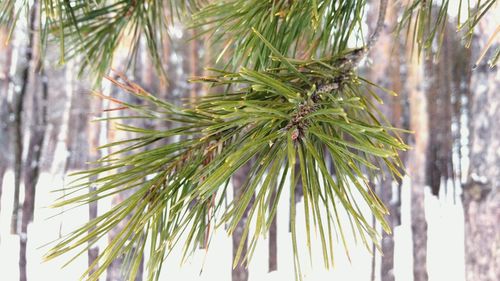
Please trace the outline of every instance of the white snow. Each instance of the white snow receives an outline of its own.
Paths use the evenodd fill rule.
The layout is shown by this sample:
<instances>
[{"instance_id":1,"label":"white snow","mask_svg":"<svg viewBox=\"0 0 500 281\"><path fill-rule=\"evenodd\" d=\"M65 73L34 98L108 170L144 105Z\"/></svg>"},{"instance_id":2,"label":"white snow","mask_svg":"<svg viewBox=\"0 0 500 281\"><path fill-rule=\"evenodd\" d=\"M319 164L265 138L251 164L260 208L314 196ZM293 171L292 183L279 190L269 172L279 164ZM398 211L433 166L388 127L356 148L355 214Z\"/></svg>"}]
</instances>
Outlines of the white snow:
<instances>
[{"instance_id":1,"label":"white snow","mask_svg":"<svg viewBox=\"0 0 500 281\"><path fill-rule=\"evenodd\" d=\"M59 195L50 191L60 188L64 185L64 178L42 173L37 190L35 222L28 227L28 273L30 281L44 281L49 279L53 281L76 281L87 265L87 254L83 255L64 268L60 268L72 255L49 262L44 262L42 257L49 247L43 245L76 228L88 220L88 209L84 207L64 211L47 208ZM463 212L458 193L454 199L452 193L444 194L438 199L426 192L426 211L428 222L428 268L430 281L447 280L464 281L463 228ZM336 246L335 269L325 270L322 261L320 238L312 231L312 246L313 256L310 263L305 243L305 227L303 221L303 202L297 206L298 245L305 245L300 249L302 268L306 280L312 281L331 280L370 280L370 272L371 256L362 243L355 244L349 237L349 250L352 262L348 261L340 243ZM208 252L200 250L184 264L180 265L181 247L176 248L164 265L161 280L179 280L230 281L231 277L230 271L232 250L230 238L221 227L215 234ZM278 272L267 273L268 255L268 241L263 239L259 242L250 266L250 281L263 281L294 280L292 253L288 223L289 213L287 200L280 200L278 211ZM13 172L8 170L5 177L0 220L0 258L2 281L18 280L18 266L19 236L9 234L10 215L12 210L13 184ZM412 281L412 263L410 213L409 204L411 200L409 182L406 177L402 191L402 225L393 230L396 242L395 251L395 275L397 281ZM110 200L99 203L99 214L109 209ZM289 192L286 187L282 198L288 198ZM98 242L101 249L107 239ZM377 255L377 264L381 258Z\"/></svg>"}]
</instances>

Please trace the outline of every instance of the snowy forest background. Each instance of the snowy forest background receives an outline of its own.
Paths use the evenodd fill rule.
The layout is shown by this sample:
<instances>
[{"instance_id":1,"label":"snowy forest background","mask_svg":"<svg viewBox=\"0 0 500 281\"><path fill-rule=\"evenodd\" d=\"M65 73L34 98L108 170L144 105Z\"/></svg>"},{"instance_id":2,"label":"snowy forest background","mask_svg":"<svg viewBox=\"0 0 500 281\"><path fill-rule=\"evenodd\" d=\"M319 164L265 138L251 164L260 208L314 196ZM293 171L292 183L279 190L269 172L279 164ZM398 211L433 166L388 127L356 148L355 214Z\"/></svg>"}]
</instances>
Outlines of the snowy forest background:
<instances>
[{"instance_id":1,"label":"snowy forest background","mask_svg":"<svg viewBox=\"0 0 500 281\"><path fill-rule=\"evenodd\" d=\"M335 268L327 270L322 267L320 251L314 252L310 263L306 250L302 251L306 280L358 280L405 281L444 280L491 281L500 280L500 101L499 95L500 75L497 67L489 68L487 59L496 48L491 48L485 59L479 60L482 51L500 27L500 6L497 2L477 26L470 48L464 48L461 35L456 33L456 19L450 15L444 31L445 37L437 59L419 57L393 33L402 7L389 0L385 26L379 40L360 67L361 72L375 82L398 93L395 97L382 94L384 104L381 109L395 126L412 130L415 134L405 135L406 142L414 148L402 156L409 173L401 182L386 180L374 183L374 187L392 213L388 219L393 229L393 235L384 234L381 242L384 256L377 252L373 255L360 243L348 237L350 260L338 242ZM107 152L98 150L97 146L128 137L113 129L113 122L91 122L100 117L112 117L123 113L106 100L91 94L94 90L108 96L131 99L105 79L97 90L86 76L78 76L79 67L72 60L60 65L58 46L49 44L45 57L40 58L37 36L36 20L20 20L11 35L5 27L0 28L0 164L0 280L77 280L107 239L63 269L59 268L68 260L43 261L43 256L48 249L45 245L97 215L105 212L131 194L124 192L89 206L63 210L48 208L60 194L55 192L68 184L68 173L88 168L86 163L94 161ZM277 218L268 236L260 243L248 268L238 267L232 271L233 245L238 245L241 234L236 231L232 237L219 230L212 243L210 251L200 250L184 264L180 264L180 249L167 259L161 280L294 280L292 250L289 241L289 202L282 201L279 206ZM112 76L122 72L149 92L177 104L205 93L207 88L187 82L190 77L204 75L204 67L219 55L208 43L208 38L189 39L197 34L177 22L170 30L170 39L165 39L162 54L169 84L161 82L147 53L145 42L141 42L134 65L126 70L126 39L114 55ZM120 260L116 260L101 279L111 281L120 281ZM374 26L378 12L377 1L373 1L366 14L366 25L368 29ZM167 128L173 124L142 124L154 128ZM300 190L296 190L296 204L301 205ZM297 229L304 230L300 211ZM299 240L304 246L305 232L299 232ZM246 176L240 172L233 180L240 180ZM500 37L496 36L492 45L498 46ZM313 249L321 246L313 238Z\"/></svg>"}]
</instances>

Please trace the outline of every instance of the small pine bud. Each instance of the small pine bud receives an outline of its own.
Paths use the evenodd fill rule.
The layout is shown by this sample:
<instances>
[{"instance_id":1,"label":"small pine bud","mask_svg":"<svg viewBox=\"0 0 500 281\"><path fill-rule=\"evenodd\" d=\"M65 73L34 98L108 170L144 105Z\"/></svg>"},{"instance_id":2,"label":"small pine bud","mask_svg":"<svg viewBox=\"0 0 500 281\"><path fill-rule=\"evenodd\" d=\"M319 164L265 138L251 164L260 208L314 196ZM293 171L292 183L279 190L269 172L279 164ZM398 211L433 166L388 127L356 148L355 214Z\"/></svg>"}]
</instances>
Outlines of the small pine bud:
<instances>
[{"instance_id":1,"label":"small pine bud","mask_svg":"<svg viewBox=\"0 0 500 281\"><path fill-rule=\"evenodd\" d=\"M299 137L299 132L298 128L294 128L294 129L291 135L292 140L296 141L295 140Z\"/></svg>"}]
</instances>

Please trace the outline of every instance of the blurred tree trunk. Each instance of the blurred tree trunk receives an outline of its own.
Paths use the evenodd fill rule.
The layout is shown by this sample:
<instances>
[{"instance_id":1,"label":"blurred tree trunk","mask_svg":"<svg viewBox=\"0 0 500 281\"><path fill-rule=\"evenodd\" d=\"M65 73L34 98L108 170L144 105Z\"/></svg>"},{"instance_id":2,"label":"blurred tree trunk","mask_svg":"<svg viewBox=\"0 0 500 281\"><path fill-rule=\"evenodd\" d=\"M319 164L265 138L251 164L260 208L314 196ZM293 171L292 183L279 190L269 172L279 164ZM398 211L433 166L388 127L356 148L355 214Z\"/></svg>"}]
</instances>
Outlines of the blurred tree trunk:
<instances>
[{"instance_id":1,"label":"blurred tree trunk","mask_svg":"<svg viewBox=\"0 0 500 281\"><path fill-rule=\"evenodd\" d=\"M66 135L66 145L68 153L65 170L82 170L88 167L87 162L98 160L89 158L92 152L94 157L98 152L97 148L99 145L99 122L91 122L90 114L95 107L99 108L99 105L91 104L91 99L100 102L99 98L91 98L88 94L77 78L77 74L73 72L75 68L70 68L69 79L65 82L73 84L70 96L70 102L69 115L67 120L68 124ZM91 129L96 131L91 132ZM94 143L97 146L93 147Z\"/></svg>"},{"instance_id":2,"label":"blurred tree trunk","mask_svg":"<svg viewBox=\"0 0 500 281\"><path fill-rule=\"evenodd\" d=\"M169 72L171 71L170 67L169 60L171 53L170 51L171 41L169 38L164 38L161 51L162 57L163 67L166 74L167 72L167 79L160 80L157 85L157 89L156 96L169 102L171 97L170 87L170 83L169 78L170 80ZM154 122L155 129L160 130L165 130L171 127L170 121L166 121L160 122ZM159 144L163 144L169 141L165 139L159 142Z\"/></svg>"},{"instance_id":3,"label":"blurred tree trunk","mask_svg":"<svg viewBox=\"0 0 500 281\"><path fill-rule=\"evenodd\" d=\"M121 281L125 279L125 278L121 273L124 260L124 256L114 260L109 266L106 271L106 281ZM110 230L108 236L108 241L112 241L113 238L116 237L119 231L123 229L127 223L130 217L126 217L123 221L119 223L116 227ZM115 206L121 202L134 192L120 192L112 198L112 205ZM114 139L109 139L112 140Z\"/></svg>"},{"instance_id":4,"label":"blurred tree trunk","mask_svg":"<svg viewBox=\"0 0 500 281\"><path fill-rule=\"evenodd\" d=\"M1 201L3 189L3 181L5 173L10 161L10 134L8 133L9 127L9 116L10 112L8 102L8 93L10 81L10 73L12 50L11 44L7 42L8 32L8 28L0 28L0 105L0 213L1 211Z\"/></svg>"},{"instance_id":5,"label":"blurred tree trunk","mask_svg":"<svg viewBox=\"0 0 500 281\"><path fill-rule=\"evenodd\" d=\"M68 159L70 155L68 155L68 138L70 133L70 125L71 111L73 99L74 87L74 78L75 74L74 69L74 61L68 61L64 68L64 72L59 75L65 79L58 80L65 86L61 88L61 94L58 98L60 103L60 110L58 113L57 117L59 125L56 130L53 130L47 138L47 152L46 157L50 157L53 159L50 163L50 174L54 177L58 177L61 181L64 188L65 184L65 180L68 164ZM61 220L59 227L59 236L62 236L64 220ZM57 79L56 76L51 75L51 81ZM65 195L65 191L63 188L63 196ZM53 82L51 84L57 84L57 82ZM53 88L51 88L51 93L52 95ZM63 214L64 209L60 210Z\"/></svg>"},{"instance_id":6,"label":"blurred tree trunk","mask_svg":"<svg viewBox=\"0 0 500 281\"><path fill-rule=\"evenodd\" d=\"M136 60L141 63L135 65L131 71L133 75L130 77L142 86L144 90L156 96L159 87L165 90L166 85L159 81L155 72L151 58L147 55L147 46L142 40L140 48L136 55ZM119 281L123 280L122 269L125 266L123 257L112 262L107 269L106 281ZM110 143L124 139L130 139L137 136L131 133L110 129L107 133L107 142ZM120 123L125 123L129 125L145 128L154 129L157 124L151 123L145 123L149 120L121 120ZM129 189L119 193L112 198L112 206L117 205L134 193L136 189ZM130 217L127 217L115 228L110 231L108 238L110 242L123 228L127 223ZM135 104L139 104L144 101L128 95L118 99ZM139 281L143 280L144 262L143 258L134 280ZM125 114L122 110L108 112L114 116ZM111 88L111 96L115 96L119 95L119 89ZM108 128L114 128L111 124L112 121L108 121ZM116 107L116 104L111 103L110 108ZM117 146L112 149L119 149ZM110 153L115 152L110 150ZM119 63L120 57L117 61Z\"/></svg>"},{"instance_id":7,"label":"blurred tree trunk","mask_svg":"<svg viewBox=\"0 0 500 281\"><path fill-rule=\"evenodd\" d=\"M24 105L24 98L28 89L30 75L32 68L33 54L35 46L35 37L38 6L38 0L35 0L31 8L28 29L28 44L25 49L22 73L21 74L21 87L18 93L14 90L13 105L14 120L12 127L13 131L14 159L14 198L11 222L11 233L16 234L18 231L19 209L19 198L22 170L23 140L23 124L22 120Z\"/></svg>"},{"instance_id":8,"label":"blurred tree trunk","mask_svg":"<svg viewBox=\"0 0 500 281\"><path fill-rule=\"evenodd\" d=\"M489 68L486 61L500 44L496 40L490 51L472 72L472 84L474 88L469 96L470 114L469 124L470 132L470 167L467 182L464 186L463 197L465 224L465 243L466 277L467 281L483 281L500 280L500 152L500 102L498 94L500 87L500 74L497 67ZM484 49L489 38L493 34L495 26L494 21L495 14L490 13L480 24L478 31L473 39L473 57L477 59L480 51Z\"/></svg>"},{"instance_id":9,"label":"blurred tree trunk","mask_svg":"<svg viewBox=\"0 0 500 281\"><path fill-rule=\"evenodd\" d=\"M64 142L68 153L63 169L64 174L70 170L82 170L88 168L87 163L97 161L100 157L100 151L97 149L100 144L99 140L101 127L101 122L92 122L92 118L96 116L100 117L100 113L102 100L98 98L93 97L86 93L87 90L83 87L84 82L76 79L76 74L73 67L69 66L67 70L66 80L65 82L70 84L68 88L68 96L69 102L67 105L69 109L65 115L68 118L63 118L67 124L62 125L63 130L60 132L66 135ZM99 252L97 245L92 245L87 252L88 259L89 268L97 257ZM97 216L97 202L92 202L88 204L89 212L89 221ZM91 185L89 192L95 191L96 187ZM93 273L96 268L90 271L89 275ZM96 178L90 178L91 182Z\"/></svg>"},{"instance_id":10,"label":"blurred tree trunk","mask_svg":"<svg viewBox=\"0 0 500 281\"><path fill-rule=\"evenodd\" d=\"M453 75L461 75L454 70L456 66L456 61L463 57L465 47L462 47L460 35L456 31L455 24L448 22L444 30L444 39L439 54L432 53L425 61L425 80L428 84L426 91L428 100L428 111L429 119L433 121L429 123L429 143L427 152L426 181L427 185L431 188L432 194L438 196L442 186L446 191L448 179L454 179L453 146L454 142L458 141L457 136L452 134L452 125L454 112L453 103L455 99L460 99L460 94L457 90L453 88L453 83L456 79ZM438 61L434 58L438 54ZM466 68L460 68L464 72Z\"/></svg>"},{"instance_id":11,"label":"blurred tree trunk","mask_svg":"<svg viewBox=\"0 0 500 281\"><path fill-rule=\"evenodd\" d=\"M88 156L90 161L94 162L101 158L101 154L98 148L100 145L101 122L91 122L90 118L85 120L88 121L87 132L88 142ZM102 107L102 103L101 99L97 98L91 98L90 105L90 116L100 116L100 112ZM88 262L89 268L97 258L99 254L99 249L97 245L93 245L92 247L88 249ZM98 214L98 201L89 203L88 209L89 215L89 221L90 221L96 218ZM96 186L89 187L89 192L92 192L96 190ZM97 268L94 267L89 273L90 276ZM96 178L96 177L89 179L93 182ZM90 229L89 232L93 231L93 229Z\"/></svg>"},{"instance_id":12,"label":"blurred tree trunk","mask_svg":"<svg viewBox=\"0 0 500 281\"><path fill-rule=\"evenodd\" d=\"M20 243L20 258L19 262L20 270L20 281L27 281L27 262L26 255L28 236L27 228L29 223L33 221L36 190L36 187L40 172L42 150L46 133L47 121L48 82L44 70L42 69L39 76L41 84L41 92L33 91L33 99L31 117L32 117L30 138L26 162L25 165L24 182L25 192L24 201L22 209L21 232Z\"/></svg>"},{"instance_id":13,"label":"blurred tree trunk","mask_svg":"<svg viewBox=\"0 0 500 281\"><path fill-rule=\"evenodd\" d=\"M424 200L426 156L429 135L428 128L427 98L424 91L422 76L422 64L416 51L412 51L411 44L408 48L408 56L407 90L409 94L410 114L410 129L414 132L409 143L413 148L409 153L408 166L408 171L411 178L411 223L413 243L413 275L414 281L424 281L428 280L427 265L427 222L425 216Z\"/></svg>"},{"instance_id":14,"label":"blurred tree trunk","mask_svg":"<svg viewBox=\"0 0 500 281\"><path fill-rule=\"evenodd\" d=\"M398 96L392 96L378 89L374 89L384 101L384 104L380 106L383 113L394 127L403 128L408 128L408 117L404 112L405 97L406 93L403 89L402 74L400 70L404 59L404 51L401 55L401 45L392 32L395 28L398 22L398 12L400 8L398 5L388 5L386 10L385 23L385 27L381 30L380 35L375 47L371 50L369 55L371 62L369 70L369 78L375 83L398 93ZM376 189L379 196L389 210L390 215L386 218L389 225L392 229L401 224L401 205L400 194L401 180L394 183L391 177L382 179ZM395 244L393 234L388 234L383 231L381 244L383 254L381 258L381 272L380 276L382 281L394 281L394 246ZM373 5L368 16L369 26L374 27L378 18L379 8L379 1L372 1ZM400 157L404 164L406 161L406 153L401 153ZM407 134L401 135L405 143L407 140ZM393 188L393 184L397 184L397 188Z\"/></svg>"},{"instance_id":15,"label":"blurred tree trunk","mask_svg":"<svg viewBox=\"0 0 500 281\"><path fill-rule=\"evenodd\" d=\"M200 48L200 44L199 39L192 39L189 45L189 54L188 58L190 66L189 65L190 73L190 77L195 77L200 76L201 71L199 53ZM201 83L190 83L190 99L193 103L200 93ZM197 34L193 29L190 34L194 38Z\"/></svg>"},{"instance_id":16,"label":"blurred tree trunk","mask_svg":"<svg viewBox=\"0 0 500 281\"><path fill-rule=\"evenodd\" d=\"M232 281L248 281L249 275L248 266L246 258L248 247L248 240L246 236L243 242L242 239L244 228L248 218L248 208L247 208L237 226L232 234L233 263L233 265L240 243L243 243L244 243L239 262L232 270ZM234 200L239 200L244 193L243 185L250 172L250 166L251 165L247 164L242 167L233 175L232 180Z\"/></svg>"},{"instance_id":17,"label":"blurred tree trunk","mask_svg":"<svg viewBox=\"0 0 500 281\"><path fill-rule=\"evenodd\" d=\"M121 281L125 279L123 275L123 269L128 265L124 264L124 255L119 258L114 260L109 266L106 271L106 281ZM132 133L121 131L114 129L113 121L109 121L108 128L108 143L110 143L125 139L130 139L137 136ZM136 189L129 189L122 191L112 197L112 206L116 206L132 195L133 195ZM122 231L129 221L131 214L130 214L122 220L117 226L109 231L108 237L108 241L112 241L117 236L120 231ZM134 97L128 96L124 98L120 97L121 100L135 104L140 104L141 101ZM141 281L143 277L142 274L142 264L134 280L137 281ZM138 120L125 121L127 125L140 126L137 122L143 122ZM118 93L117 89L113 88L111 97L116 97ZM112 153L119 149L119 147L114 147L108 152ZM111 116L115 116L123 114L121 110L115 111L116 115ZM116 104L110 104L111 109L116 106ZM122 119L121 123L125 123Z\"/></svg>"},{"instance_id":18,"label":"blurred tree trunk","mask_svg":"<svg viewBox=\"0 0 500 281\"><path fill-rule=\"evenodd\" d=\"M109 266L106 271L107 272L106 279L108 281L122 281L125 277L122 275L123 267L127 265L124 264L124 256L114 260ZM119 131L114 129L113 121L109 121L108 126L108 142L110 143L118 141L124 139L130 139L136 137L127 132ZM128 215L114 228L109 231L108 236L108 241L112 241L124 228L127 224L129 220L131 215ZM116 206L125 200L125 199L134 194L135 189L128 189L123 191L122 191L112 197L112 206ZM124 101L133 103L138 101L132 101L131 96L125 99L121 98ZM135 280L137 281L142 280L142 276L139 272ZM112 149L110 149L110 153L112 153L119 149L117 146ZM116 106L116 104L111 104L110 107L112 108ZM137 125L130 123L132 122L127 122L128 125ZM114 93L110 96L116 97L116 93ZM112 92L116 92L115 88ZM122 113L118 113L119 115Z\"/></svg>"},{"instance_id":19,"label":"blurred tree trunk","mask_svg":"<svg viewBox=\"0 0 500 281\"><path fill-rule=\"evenodd\" d=\"M470 51L462 43L462 36L456 32L455 23L448 22L444 32L444 38L437 62L427 59L425 63L426 75L426 80L429 84L427 95L430 102L428 110L430 119L429 126L429 145L427 154L426 181L431 188L432 193L437 196L440 191L440 187L444 187L446 193L449 180L453 183L453 198L455 198L455 183L460 182L461 167L460 162L461 156L460 152L461 132L461 115L463 111L462 99L469 90L470 86ZM454 159L453 155L454 149L459 156Z\"/></svg>"},{"instance_id":20,"label":"blurred tree trunk","mask_svg":"<svg viewBox=\"0 0 500 281\"><path fill-rule=\"evenodd\" d=\"M27 281L27 253L28 231L28 225L33 221L35 204L36 188L40 172L41 160L46 132L47 122L48 81L39 52L39 36L36 23L30 23L30 40L31 56L30 60L38 61L33 73L28 73L28 81L32 80L30 91L32 97L32 101L30 113L31 118L30 125L30 133L27 156L24 165L24 201L22 207L19 260L20 280ZM31 8L31 17L30 21L38 22L38 4L36 0L34 4Z\"/></svg>"}]
</instances>

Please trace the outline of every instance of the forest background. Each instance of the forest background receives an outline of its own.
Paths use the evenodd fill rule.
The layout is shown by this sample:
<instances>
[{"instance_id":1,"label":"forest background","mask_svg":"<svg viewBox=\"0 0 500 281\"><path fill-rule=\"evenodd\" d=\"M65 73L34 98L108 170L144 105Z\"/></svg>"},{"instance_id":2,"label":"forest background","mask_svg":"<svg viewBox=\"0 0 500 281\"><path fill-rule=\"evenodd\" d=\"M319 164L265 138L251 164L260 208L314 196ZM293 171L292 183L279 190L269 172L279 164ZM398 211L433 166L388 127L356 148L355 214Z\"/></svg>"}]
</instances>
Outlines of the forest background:
<instances>
[{"instance_id":1,"label":"forest background","mask_svg":"<svg viewBox=\"0 0 500 281\"><path fill-rule=\"evenodd\" d=\"M372 186L392 214L386 218L394 233L386 234L373 218L373 225L379 231L382 252L367 250L361 241L348 237L349 256L342 248L342 241L335 242L335 267L326 270L322 265L321 242L317 235L312 242L313 255L310 262L305 246L301 256L305 280L450 280L500 280L500 103L498 92L500 77L497 66L491 64L498 55L500 7L496 1L484 1L492 4L469 35L457 31L458 1L441 1L450 5L444 20L438 20L441 36L422 52L404 37L394 35L409 1L382 1L370 0L363 13L364 37L377 29L381 9L385 10L384 21L375 44L359 64L358 71L371 81L398 94L393 96L374 88L384 101L378 106L394 126L412 131L401 136L413 148L399 154L408 171L401 180L384 179L373 182ZM49 249L45 244L66 234L91 219L103 214L133 194L131 189L77 208L49 208L69 183L68 173L86 169L114 148L96 149L101 145L130 138L132 133L117 130L113 117L126 116L127 110L113 103L113 98L141 104L142 100L124 94L123 84L112 83L123 75L153 95L179 106L210 92L209 85L189 82L190 78L211 75L206 66L217 66L216 61L227 59L220 46L232 47L226 42L214 42L209 33L180 20L168 24L168 36L161 37L160 59L150 56L150 46L146 37L124 36L112 51L101 50L105 56L96 58L108 61L108 68L103 69L88 67L83 50L77 50L70 58L62 59L60 44L41 40L43 31L39 29L39 1L33 1L26 13L20 13L16 26L6 21L0 28L0 173L0 266L3 280L77 280L125 223L115 228L67 267L59 269L69 257L44 262L44 256ZM213 235L210 250L199 249L181 265L182 249L175 250L166 261L159 280L294 280L293 251L290 241L290 204L295 204L298 211L305 209L301 188L296 188L293 202L280 201L268 235L255 247L254 259L247 265L232 266L243 232L238 230L229 235L221 228ZM101 280L123 280L121 268L125 261L118 258L104 271ZM227 196L234 199L248 172L243 169L234 175ZM134 120L130 124L152 129L176 128L174 123ZM306 245L304 214L297 211L298 245ZM146 279L147 268L141 263L136 280ZM22 1L2 1L0 7L20 6ZM351 48L359 47L362 40L350 40ZM291 197L290 191L285 188L282 197ZM362 213L371 217L370 209L364 208ZM96 82L104 74L111 78ZM106 121L91 122L100 118L111 118ZM166 10L165 15L176 17Z\"/></svg>"}]
</instances>

